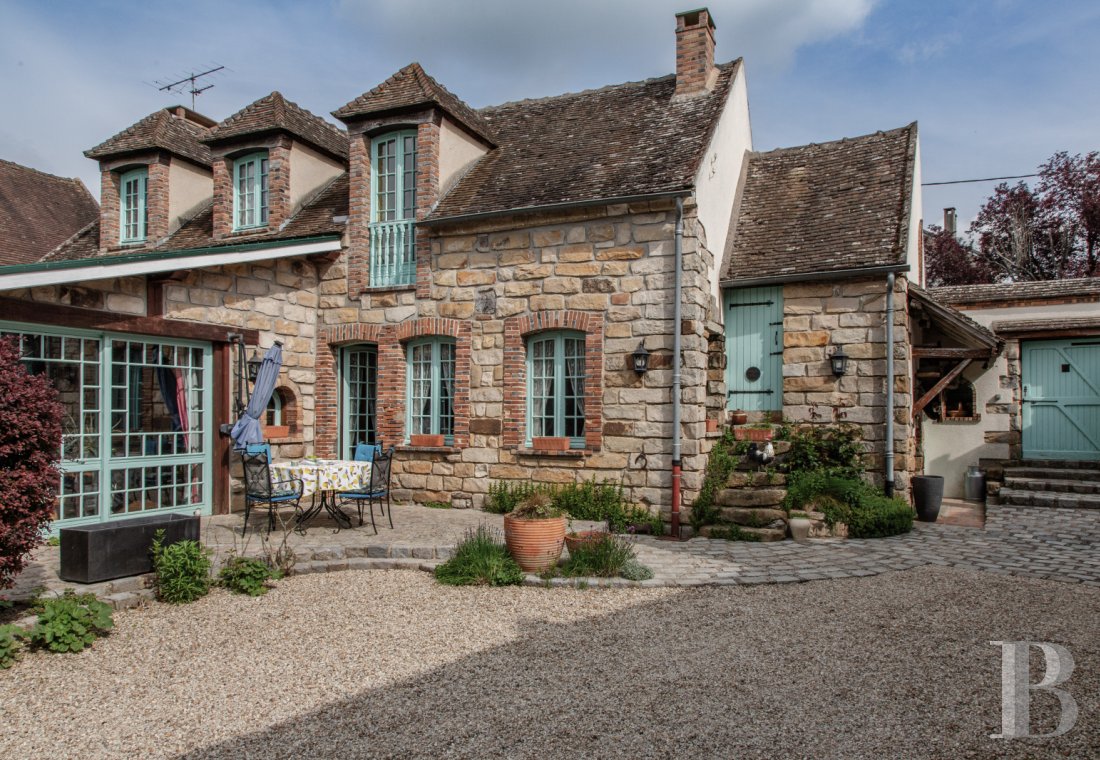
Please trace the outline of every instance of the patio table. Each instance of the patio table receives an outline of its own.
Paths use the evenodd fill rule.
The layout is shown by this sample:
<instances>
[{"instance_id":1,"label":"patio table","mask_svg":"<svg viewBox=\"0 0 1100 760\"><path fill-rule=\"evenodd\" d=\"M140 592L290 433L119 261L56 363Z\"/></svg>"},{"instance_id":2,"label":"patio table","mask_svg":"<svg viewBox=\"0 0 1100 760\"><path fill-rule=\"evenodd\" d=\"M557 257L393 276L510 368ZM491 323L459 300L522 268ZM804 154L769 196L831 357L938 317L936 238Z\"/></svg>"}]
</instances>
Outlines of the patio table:
<instances>
[{"instance_id":1,"label":"patio table","mask_svg":"<svg viewBox=\"0 0 1100 760\"><path fill-rule=\"evenodd\" d=\"M313 518L323 509L337 522L338 527L351 527L351 519L337 504L337 494L341 492L364 491L369 489L371 476L372 463L368 461L350 460L302 459L277 462L271 464L272 479L276 481L294 479L300 479L303 485L303 495L314 495L313 505L297 518L300 525Z\"/></svg>"}]
</instances>

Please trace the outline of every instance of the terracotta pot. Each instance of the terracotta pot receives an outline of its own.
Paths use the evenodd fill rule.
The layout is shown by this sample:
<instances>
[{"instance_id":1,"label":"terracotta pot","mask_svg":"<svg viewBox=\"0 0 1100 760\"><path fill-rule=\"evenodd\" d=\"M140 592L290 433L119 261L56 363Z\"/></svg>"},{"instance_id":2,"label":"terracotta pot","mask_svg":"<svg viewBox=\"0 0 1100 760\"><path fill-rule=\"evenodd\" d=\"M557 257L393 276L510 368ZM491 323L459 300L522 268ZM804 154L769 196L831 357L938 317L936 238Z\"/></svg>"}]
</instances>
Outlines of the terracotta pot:
<instances>
[{"instance_id":1,"label":"terracotta pot","mask_svg":"<svg viewBox=\"0 0 1100 760\"><path fill-rule=\"evenodd\" d=\"M510 514L505 514L504 519L505 542L510 553L523 570L537 573L551 568L555 566L563 550L566 528L566 520L565 516L543 519L516 519Z\"/></svg>"},{"instance_id":2,"label":"terracotta pot","mask_svg":"<svg viewBox=\"0 0 1100 760\"><path fill-rule=\"evenodd\" d=\"M743 440L759 442L764 442L772 440L774 433L773 429L769 428L738 428L734 430L735 439L740 441Z\"/></svg>"},{"instance_id":3,"label":"terracotta pot","mask_svg":"<svg viewBox=\"0 0 1100 760\"><path fill-rule=\"evenodd\" d=\"M418 434L414 434L410 436L410 445L422 447L440 447L444 446L444 435Z\"/></svg>"},{"instance_id":4,"label":"terracotta pot","mask_svg":"<svg viewBox=\"0 0 1100 760\"><path fill-rule=\"evenodd\" d=\"M719 427L719 421L716 419L706 419L706 431L709 433L717 432Z\"/></svg>"},{"instance_id":5,"label":"terracotta pot","mask_svg":"<svg viewBox=\"0 0 1100 760\"><path fill-rule=\"evenodd\" d=\"M532 449L550 451L568 451L570 443L567 437L534 437L532 440Z\"/></svg>"},{"instance_id":6,"label":"terracotta pot","mask_svg":"<svg viewBox=\"0 0 1100 760\"><path fill-rule=\"evenodd\" d=\"M575 551L577 547L593 543L608 535L608 531L598 530L581 531L568 533L565 537L565 544L571 554Z\"/></svg>"},{"instance_id":7,"label":"terracotta pot","mask_svg":"<svg viewBox=\"0 0 1100 760\"><path fill-rule=\"evenodd\" d=\"M742 411L734 411L729 414L731 424L736 425L742 425L747 423L748 419L747 413Z\"/></svg>"},{"instance_id":8,"label":"terracotta pot","mask_svg":"<svg viewBox=\"0 0 1100 760\"><path fill-rule=\"evenodd\" d=\"M262 431L265 439L282 438L289 436L289 426L285 425L281 425L279 426L263 426Z\"/></svg>"}]
</instances>

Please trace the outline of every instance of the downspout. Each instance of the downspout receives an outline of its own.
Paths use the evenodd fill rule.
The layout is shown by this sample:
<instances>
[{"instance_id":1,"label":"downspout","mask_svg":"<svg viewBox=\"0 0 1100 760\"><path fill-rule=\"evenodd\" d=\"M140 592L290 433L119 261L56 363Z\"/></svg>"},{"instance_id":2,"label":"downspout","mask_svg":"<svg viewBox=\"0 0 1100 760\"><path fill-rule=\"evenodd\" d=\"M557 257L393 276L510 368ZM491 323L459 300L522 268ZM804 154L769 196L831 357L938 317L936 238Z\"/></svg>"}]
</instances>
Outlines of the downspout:
<instances>
[{"instance_id":1,"label":"downspout","mask_svg":"<svg viewBox=\"0 0 1100 760\"><path fill-rule=\"evenodd\" d=\"M673 407L672 426L673 433L672 450L672 484L670 526L671 536L675 539L680 538L681 474L681 318L682 280L683 201L681 197L676 198L676 213L674 257L674 294L672 400Z\"/></svg>"},{"instance_id":2,"label":"downspout","mask_svg":"<svg viewBox=\"0 0 1100 760\"><path fill-rule=\"evenodd\" d=\"M886 303L886 415L885 440L885 493L888 497L894 495L894 337L894 298L895 274L891 271L887 276Z\"/></svg>"}]
</instances>

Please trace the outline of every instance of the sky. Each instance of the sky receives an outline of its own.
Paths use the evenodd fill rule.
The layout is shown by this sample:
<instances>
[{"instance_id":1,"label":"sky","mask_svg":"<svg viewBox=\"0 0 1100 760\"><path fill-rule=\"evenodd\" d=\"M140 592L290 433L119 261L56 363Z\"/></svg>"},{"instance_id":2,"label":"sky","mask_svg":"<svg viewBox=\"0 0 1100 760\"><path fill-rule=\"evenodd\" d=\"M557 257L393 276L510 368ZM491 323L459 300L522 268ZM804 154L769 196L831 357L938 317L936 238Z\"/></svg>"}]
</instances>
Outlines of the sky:
<instances>
[{"instance_id":1,"label":"sky","mask_svg":"<svg viewBox=\"0 0 1100 760\"><path fill-rule=\"evenodd\" d=\"M190 95L160 92L155 85L220 64L227 68L204 81L215 86L197 97L197 110L219 121L273 90L323 117L413 60L474 108L664 75L674 71L674 14L703 0L243 0L0 0L0 157L52 173L79 177L98 196L98 167L81 153L162 106L190 102ZM756 151L850 137L919 121L924 182L1029 174L1055 151L1100 151L1100 69L1094 49L1100 37L1100 3L1091 0L711 0L719 62L744 57ZM923 188L925 223L942 222L942 207L956 206L964 228L996 182Z\"/></svg>"}]
</instances>

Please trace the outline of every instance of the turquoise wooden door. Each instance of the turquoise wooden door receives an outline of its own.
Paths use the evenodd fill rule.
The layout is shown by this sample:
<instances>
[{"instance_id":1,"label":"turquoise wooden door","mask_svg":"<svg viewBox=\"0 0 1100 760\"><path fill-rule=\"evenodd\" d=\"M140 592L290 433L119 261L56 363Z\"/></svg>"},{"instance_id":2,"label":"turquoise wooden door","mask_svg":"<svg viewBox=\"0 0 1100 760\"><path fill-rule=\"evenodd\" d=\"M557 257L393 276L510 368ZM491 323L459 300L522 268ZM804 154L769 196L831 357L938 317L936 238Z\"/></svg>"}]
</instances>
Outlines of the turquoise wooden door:
<instances>
[{"instance_id":1,"label":"turquoise wooden door","mask_svg":"<svg viewBox=\"0 0 1100 760\"><path fill-rule=\"evenodd\" d=\"M782 385L783 319L782 286L733 289L725 291L724 299L727 364L726 376L728 393L728 408L749 411L782 410Z\"/></svg>"},{"instance_id":2,"label":"turquoise wooden door","mask_svg":"<svg viewBox=\"0 0 1100 760\"><path fill-rule=\"evenodd\" d=\"M1023 399L1022 424L1023 453L1025 458L1076 460L1100 459L1100 340L1070 340L1026 342L1022 344Z\"/></svg>"}]
</instances>

